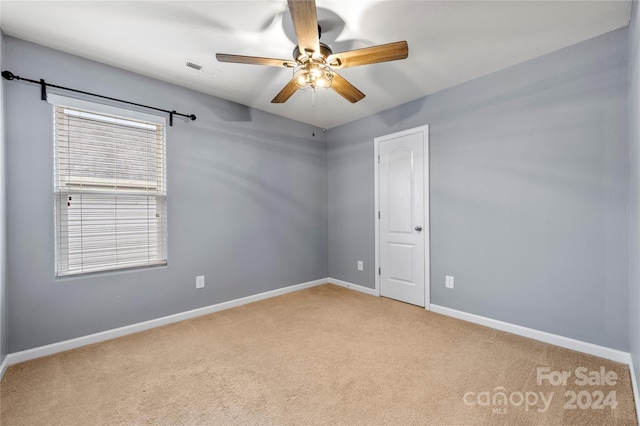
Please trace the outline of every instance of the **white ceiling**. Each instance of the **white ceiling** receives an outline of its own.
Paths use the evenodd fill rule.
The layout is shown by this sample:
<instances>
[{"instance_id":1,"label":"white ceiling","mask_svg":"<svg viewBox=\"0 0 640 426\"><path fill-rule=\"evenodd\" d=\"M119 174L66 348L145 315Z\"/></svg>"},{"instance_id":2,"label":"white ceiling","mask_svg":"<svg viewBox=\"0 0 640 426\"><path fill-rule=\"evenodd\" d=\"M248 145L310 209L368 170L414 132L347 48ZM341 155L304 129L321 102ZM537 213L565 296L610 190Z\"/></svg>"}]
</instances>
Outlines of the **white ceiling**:
<instances>
[{"instance_id":1,"label":"white ceiling","mask_svg":"<svg viewBox=\"0 0 640 426\"><path fill-rule=\"evenodd\" d=\"M373 1L369 0L317 1L319 23L324 31L321 40L337 52L403 40L409 43L409 59L345 69L339 73L367 95L361 102L351 104L331 90L318 92L313 101L311 92L298 91L286 104L270 104L271 100L291 78L291 69L216 62L215 53L225 53L291 59L295 38L286 0L234 1L2 1L0 5L0 26L5 34L119 67L303 122L329 128L378 112L627 25L630 18L631 2L627 0L593 1ZM188 59L219 75L214 77L185 67Z\"/></svg>"}]
</instances>

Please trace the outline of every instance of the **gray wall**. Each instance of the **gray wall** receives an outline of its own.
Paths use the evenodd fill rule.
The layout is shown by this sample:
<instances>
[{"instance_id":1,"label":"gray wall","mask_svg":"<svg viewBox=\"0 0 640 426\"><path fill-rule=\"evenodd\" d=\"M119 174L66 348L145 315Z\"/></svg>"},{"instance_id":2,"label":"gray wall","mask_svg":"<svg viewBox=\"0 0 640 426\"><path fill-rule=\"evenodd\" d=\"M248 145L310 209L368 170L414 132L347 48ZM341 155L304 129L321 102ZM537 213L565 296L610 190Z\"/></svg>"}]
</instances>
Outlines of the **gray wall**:
<instances>
[{"instance_id":1,"label":"gray wall","mask_svg":"<svg viewBox=\"0 0 640 426\"><path fill-rule=\"evenodd\" d=\"M168 267L56 280L54 276L54 255L52 106L39 99L39 86L22 82L5 83L7 140L7 232L9 328L9 351L14 352L292 285L327 277L327 222L326 141L321 131L313 138L310 126L10 37L5 38L4 67L18 75L137 102L197 115L197 122L178 121L174 127L167 127L167 152L169 251ZM206 289L195 290L195 276L206 275Z\"/></svg>"},{"instance_id":2,"label":"gray wall","mask_svg":"<svg viewBox=\"0 0 640 426\"><path fill-rule=\"evenodd\" d=\"M627 83L627 30L622 29L328 131L329 251L329 276L368 287L374 288L374 137L425 124L430 124L431 303L622 350L628 350L628 241L627 198L628 194ZM445 273L456 277L455 291L444 288ZM356 271L356 259L365 260L365 272Z\"/></svg>"},{"instance_id":3,"label":"gray wall","mask_svg":"<svg viewBox=\"0 0 640 426\"><path fill-rule=\"evenodd\" d=\"M0 364L8 353L8 315L6 289L6 218L5 195L5 127L4 88L4 84L0 82ZM0 29L0 70L3 70L4 62L3 58L4 54L4 36Z\"/></svg>"},{"instance_id":4,"label":"gray wall","mask_svg":"<svg viewBox=\"0 0 640 426\"><path fill-rule=\"evenodd\" d=\"M629 154L630 174L629 201L629 330L630 351L635 368L636 382L640 384L640 119L640 62L640 19L639 4L635 0L632 4L631 20L629 28L628 50L629 54L629 104L628 112L629 122Z\"/></svg>"},{"instance_id":5,"label":"gray wall","mask_svg":"<svg viewBox=\"0 0 640 426\"><path fill-rule=\"evenodd\" d=\"M373 137L425 124L431 125L431 259L432 303L623 350L629 350L627 284L635 266L627 261L628 246L637 249L637 233L628 242L627 199L629 192L627 129L627 32L625 28L329 131L312 138L310 126L9 37L4 40L2 65L16 74L199 115L197 121L168 128L169 267L58 280L54 279L51 106L39 100L39 87L25 83L5 82L7 147L7 280L9 343L2 351L14 352L328 276L369 287L374 287ZM456 290L444 290L444 274L456 276ZM206 274L206 289L195 290L195 275ZM638 129L631 127L631 137L637 153ZM365 272L356 271L356 259L365 261ZM640 292L636 273L630 293ZM637 175L638 159L631 160L631 171ZM631 322L633 331L638 326L637 315ZM637 94L637 77L631 82Z\"/></svg>"}]
</instances>

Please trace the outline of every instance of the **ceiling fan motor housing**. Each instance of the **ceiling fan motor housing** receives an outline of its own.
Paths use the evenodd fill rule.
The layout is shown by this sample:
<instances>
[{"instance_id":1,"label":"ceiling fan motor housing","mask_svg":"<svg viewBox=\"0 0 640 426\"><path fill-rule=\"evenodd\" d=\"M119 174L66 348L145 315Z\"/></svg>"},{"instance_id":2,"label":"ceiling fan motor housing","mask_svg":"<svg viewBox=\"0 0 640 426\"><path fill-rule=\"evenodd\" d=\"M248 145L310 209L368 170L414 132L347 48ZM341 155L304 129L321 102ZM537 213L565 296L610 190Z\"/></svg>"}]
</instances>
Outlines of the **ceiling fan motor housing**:
<instances>
[{"instance_id":1,"label":"ceiling fan motor housing","mask_svg":"<svg viewBox=\"0 0 640 426\"><path fill-rule=\"evenodd\" d=\"M319 44L320 47L317 56L315 53L317 52L311 52L311 56L308 55L308 52L301 53L298 46L295 47L293 51L293 57L296 62L300 63L304 63L306 58L306 60L311 59L321 58L326 61L329 56L333 54L332 49L327 45L321 42Z\"/></svg>"}]
</instances>

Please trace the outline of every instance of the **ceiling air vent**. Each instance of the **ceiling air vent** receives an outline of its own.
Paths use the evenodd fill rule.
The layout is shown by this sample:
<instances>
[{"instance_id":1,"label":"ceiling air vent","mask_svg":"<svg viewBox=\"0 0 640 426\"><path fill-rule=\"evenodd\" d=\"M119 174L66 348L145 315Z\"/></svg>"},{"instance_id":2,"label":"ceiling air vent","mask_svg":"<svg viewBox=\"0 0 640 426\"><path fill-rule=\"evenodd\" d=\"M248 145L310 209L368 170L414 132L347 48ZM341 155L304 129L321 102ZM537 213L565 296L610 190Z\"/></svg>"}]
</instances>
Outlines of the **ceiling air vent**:
<instances>
[{"instance_id":1,"label":"ceiling air vent","mask_svg":"<svg viewBox=\"0 0 640 426\"><path fill-rule=\"evenodd\" d=\"M216 77L221 71L217 69L209 67L206 67L196 62L186 58L185 63L186 67L190 68L194 70L205 74L211 77Z\"/></svg>"},{"instance_id":2,"label":"ceiling air vent","mask_svg":"<svg viewBox=\"0 0 640 426\"><path fill-rule=\"evenodd\" d=\"M198 71L202 70L203 66L198 64L191 61L187 61L186 64L187 67L194 69Z\"/></svg>"}]
</instances>

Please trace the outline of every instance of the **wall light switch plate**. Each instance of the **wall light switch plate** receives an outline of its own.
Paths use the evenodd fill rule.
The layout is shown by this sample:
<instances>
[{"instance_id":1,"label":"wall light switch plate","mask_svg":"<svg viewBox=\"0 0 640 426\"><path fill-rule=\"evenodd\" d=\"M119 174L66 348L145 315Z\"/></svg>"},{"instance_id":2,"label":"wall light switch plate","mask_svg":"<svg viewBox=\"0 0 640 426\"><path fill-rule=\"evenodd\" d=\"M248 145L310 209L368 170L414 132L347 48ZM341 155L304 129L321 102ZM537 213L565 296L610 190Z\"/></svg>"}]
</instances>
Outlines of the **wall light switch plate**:
<instances>
[{"instance_id":1,"label":"wall light switch plate","mask_svg":"<svg viewBox=\"0 0 640 426\"><path fill-rule=\"evenodd\" d=\"M454 277L452 276L446 275L445 278L445 287L450 289L454 289Z\"/></svg>"},{"instance_id":2,"label":"wall light switch plate","mask_svg":"<svg viewBox=\"0 0 640 426\"><path fill-rule=\"evenodd\" d=\"M357 268L359 271L363 271L363 261L357 261Z\"/></svg>"},{"instance_id":3,"label":"wall light switch plate","mask_svg":"<svg viewBox=\"0 0 640 426\"><path fill-rule=\"evenodd\" d=\"M197 289L206 287L205 286L205 277L203 276L197 276L196 279L196 287Z\"/></svg>"}]
</instances>

